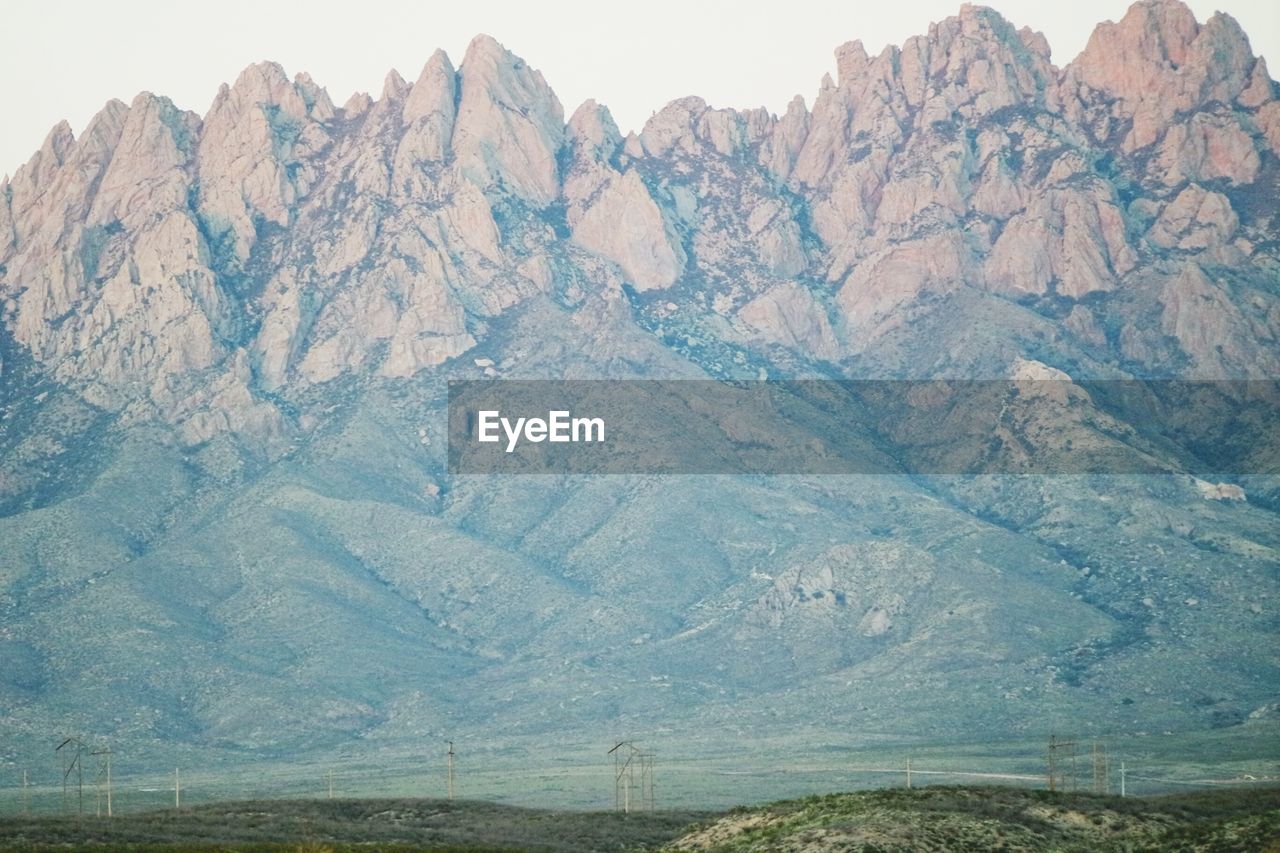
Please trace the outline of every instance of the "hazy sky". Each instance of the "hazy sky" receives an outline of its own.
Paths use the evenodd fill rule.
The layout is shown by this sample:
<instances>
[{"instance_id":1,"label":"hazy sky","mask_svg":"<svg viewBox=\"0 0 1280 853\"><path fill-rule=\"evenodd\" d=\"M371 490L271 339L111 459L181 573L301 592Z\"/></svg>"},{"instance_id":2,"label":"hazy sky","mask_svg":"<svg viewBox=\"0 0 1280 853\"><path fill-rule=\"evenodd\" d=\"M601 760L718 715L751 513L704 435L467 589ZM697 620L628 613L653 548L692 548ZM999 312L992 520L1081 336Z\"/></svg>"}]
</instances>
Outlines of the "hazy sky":
<instances>
[{"instance_id":1,"label":"hazy sky","mask_svg":"<svg viewBox=\"0 0 1280 853\"><path fill-rule=\"evenodd\" d=\"M0 141L0 173L11 173L37 149L50 128L65 117L77 133L112 96L128 102L141 89L169 96L178 106L204 114L221 82L232 82L243 67L262 58L278 61L292 74L308 70L339 105L355 90L379 93L385 72L394 67L411 82L435 47L443 47L457 64L473 34L486 31L543 72L569 112L589 96L609 106L623 131L639 128L652 112L676 97L698 93L715 106L750 107L763 105L778 113L797 92L811 105L824 71L834 72L834 47L859 37L871 53L925 31L929 23L955 13L960 0L787 0L780 2L701 0L646 0L632 3L457 0L445 3L390 0L287 2L232 0L187 4L166 0L52 2L48 0L6 0L0 8L0 99L5 115ZM1095 22L1122 17L1127 0L993 0L991 4L1016 24L1044 31L1053 47L1053 62L1063 65L1082 49ZM1280 3L1275 0L1222 0L1251 37L1254 51L1268 57L1274 75L1280 67ZM1216 10L1213 2L1190 2L1201 22Z\"/></svg>"}]
</instances>

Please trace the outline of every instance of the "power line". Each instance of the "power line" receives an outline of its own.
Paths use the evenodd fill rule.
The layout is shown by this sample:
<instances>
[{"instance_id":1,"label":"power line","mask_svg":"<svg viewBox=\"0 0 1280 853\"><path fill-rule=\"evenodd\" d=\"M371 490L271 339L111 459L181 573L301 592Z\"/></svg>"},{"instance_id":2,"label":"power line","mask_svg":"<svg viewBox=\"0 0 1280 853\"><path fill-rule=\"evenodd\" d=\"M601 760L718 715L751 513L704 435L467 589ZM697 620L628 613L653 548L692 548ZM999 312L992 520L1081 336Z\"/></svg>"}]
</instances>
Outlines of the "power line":
<instances>
[{"instance_id":1,"label":"power line","mask_svg":"<svg viewBox=\"0 0 1280 853\"><path fill-rule=\"evenodd\" d=\"M1195 786L1218 785L1226 785L1231 786L1253 784L1272 784L1276 780L1269 778L1260 778L1246 779L1242 778L1230 779L1211 779L1179 780L1138 775L1129 773L1127 778L1169 784Z\"/></svg>"}]
</instances>

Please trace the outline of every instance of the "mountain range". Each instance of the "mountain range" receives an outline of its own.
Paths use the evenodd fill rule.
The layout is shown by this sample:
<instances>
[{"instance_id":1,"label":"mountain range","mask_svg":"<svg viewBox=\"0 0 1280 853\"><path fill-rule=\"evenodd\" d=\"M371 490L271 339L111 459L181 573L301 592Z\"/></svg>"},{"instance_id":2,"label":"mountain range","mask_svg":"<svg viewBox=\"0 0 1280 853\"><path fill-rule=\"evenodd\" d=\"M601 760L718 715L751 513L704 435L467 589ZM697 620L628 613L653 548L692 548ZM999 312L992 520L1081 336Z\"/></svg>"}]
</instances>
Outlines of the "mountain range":
<instances>
[{"instance_id":1,"label":"mountain range","mask_svg":"<svg viewBox=\"0 0 1280 853\"><path fill-rule=\"evenodd\" d=\"M269 62L250 66L200 116L151 93L107 104L77 138L64 122L0 190L0 713L0 762L46 754L56 734L79 731L158 757L171 744L242 759L408 743L465 729L490 739L597 731L601 741L639 731L750 738L790 731L877 739L1000 740L1071 728L1086 733L1274 731L1280 716L1280 485L1275 444L1259 446L1256 472L1227 483L1203 479L1185 458L1153 477L696 476L518 477L450 475L444 446L447 378L1259 379L1280 378L1280 93L1235 20L1221 13L1202 23L1177 0L1141 0L1117 23L1099 24L1082 55L1059 69L1044 37L975 5L872 57L857 40L841 46L811 105L798 96L781 115L677 99L624 137L604 106L588 100L568 116L543 75L488 36L477 36L458 65L436 51L412 84L392 70L377 98L358 93L338 107L318 82ZM1091 400L1071 398L1079 431L1126 444L1161 427L1141 420L1099 426ZM1003 424L1009 437L1045 447L1063 439L1027 420Z\"/></svg>"}]
</instances>

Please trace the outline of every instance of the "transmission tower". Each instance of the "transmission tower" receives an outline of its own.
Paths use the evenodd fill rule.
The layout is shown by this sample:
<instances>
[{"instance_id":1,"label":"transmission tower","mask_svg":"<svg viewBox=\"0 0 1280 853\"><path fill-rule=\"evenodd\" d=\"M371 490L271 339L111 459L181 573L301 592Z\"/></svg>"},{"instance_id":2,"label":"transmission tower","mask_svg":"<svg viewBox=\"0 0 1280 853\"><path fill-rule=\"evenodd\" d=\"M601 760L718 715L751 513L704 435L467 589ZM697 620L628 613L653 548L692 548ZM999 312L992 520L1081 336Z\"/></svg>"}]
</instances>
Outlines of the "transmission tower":
<instances>
[{"instance_id":1,"label":"transmission tower","mask_svg":"<svg viewBox=\"0 0 1280 853\"><path fill-rule=\"evenodd\" d=\"M86 745L77 737L67 737L55 750L62 758L63 781L62 808L64 813L68 812L68 788L72 772L76 773L78 813L83 815L83 755L87 750Z\"/></svg>"},{"instance_id":2,"label":"transmission tower","mask_svg":"<svg viewBox=\"0 0 1280 853\"><path fill-rule=\"evenodd\" d=\"M1109 768L1106 747L1094 740L1092 747L1093 793L1098 794L1109 794Z\"/></svg>"},{"instance_id":3,"label":"transmission tower","mask_svg":"<svg viewBox=\"0 0 1280 853\"><path fill-rule=\"evenodd\" d=\"M448 741L447 760L447 794L450 801L454 800L454 758L455 754L453 741Z\"/></svg>"},{"instance_id":4,"label":"transmission tower","mask_svg":"<svg viewBox=\"0 0 1280 853\"><path fill-rule=\"evenodd\" d=\"M634 809L654 811L656 807L654 771L657 754L651 750L640 750L632 741L620 741L606 753L614 756L614 778L615 810L628 813ZM638 785L636 778L637 769L640 777Z\"/></svg>"},{"instance_id":5,"label":"transmission tower","mask_svg":"<svg viewBox=\"0 0 1280 853\"><path fill-rule=\"evenodd\" d=\"M1074 741L1061 739L1054 735L1050 735L1047 753L1047 782L1050 791L1076 790L1076 745Z\"/></svg>"}]
</instances>

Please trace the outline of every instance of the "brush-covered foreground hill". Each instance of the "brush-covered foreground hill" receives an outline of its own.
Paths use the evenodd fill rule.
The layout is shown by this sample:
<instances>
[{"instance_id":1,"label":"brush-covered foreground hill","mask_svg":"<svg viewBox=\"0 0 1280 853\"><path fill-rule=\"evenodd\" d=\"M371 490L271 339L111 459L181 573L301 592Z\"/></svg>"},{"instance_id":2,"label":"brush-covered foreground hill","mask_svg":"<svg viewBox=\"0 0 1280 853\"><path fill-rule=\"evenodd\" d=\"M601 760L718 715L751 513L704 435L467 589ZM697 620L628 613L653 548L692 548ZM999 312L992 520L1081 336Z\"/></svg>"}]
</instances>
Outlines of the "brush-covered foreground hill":
<instances>
[{"instance_id":1,"label":"brush-covered foreground hill","mask_svg":"<svg viewBox=\"0 0 1280 853\"><path fill-rule=\"evenodd\" d=\"M804 851L837 850L886 851L998 850L1019 851L1271 851L1280 840L1280 797L1274 789L1126 799L997 788L933 787L916 790L896 790L830 795L736 810L691 832L666 848L674 850L754 851Z\"/></svg>"},{"instance_id":2,"label":"brush-covered foreground hill","mask_svg":"<svg viewBox=\"0 0 1280 853\"><path fill-rule=\"evenodd\" d=\"M1183 4L1140 1L1063 69L1052 65L1044 38L975 6L876 56L847 43L811 107L798 97L781 116L681 99L623 138L603 105L584 103L568 118L542 75L487 36L476 37L459 66L436 52L412 85L392 71L381 94L335 105L317 82L269 63L249 67L200 117L150 93L107 105L77 138L64 123L0 190L0 683L1 759L47 753L49 732L78 731L155 754L167 743L239 756L405 743L464 729L473 737L649 731L764 737L785 727L869 736L985 739L1040 734L1057 724L1096 734L1276 726L1280 678L1280 494L1274 445L1262 431L1253 475L1221 486L1198 479L1195 453L1156 459L1171 474L1151 477L463 477L446 472L443 411L446 378L989 378L1280 377L1280 99L1265 66L1229 15L1198 22ZM1149 419L1110 421L1075 397L1070 422L1087 439L1135 447L1165 429ZM1033 449L1053 449L1055 423L1005 422L993 411L992 429Z\"/></svg>"}]
</instances>

